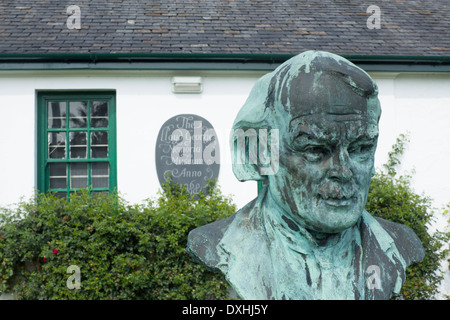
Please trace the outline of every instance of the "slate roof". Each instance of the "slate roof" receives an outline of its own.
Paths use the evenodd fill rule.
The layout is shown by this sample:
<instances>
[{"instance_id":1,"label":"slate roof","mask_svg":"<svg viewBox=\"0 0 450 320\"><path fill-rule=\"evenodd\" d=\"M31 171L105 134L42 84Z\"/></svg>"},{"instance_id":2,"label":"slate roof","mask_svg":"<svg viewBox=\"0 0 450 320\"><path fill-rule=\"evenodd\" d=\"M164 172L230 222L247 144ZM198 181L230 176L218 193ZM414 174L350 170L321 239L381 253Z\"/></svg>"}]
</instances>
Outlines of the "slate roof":
<instances>
[{"instance_id":1,"label":"slate roof","mask_svg":"<svg viewBox=\"0 0 450 320\"><path fill-rule=\"evenodd\" d=\"M32 53L36 54L59 53L143 53L294 54L310 49L325 50L344 55L450 56L450 1L446 0L268 0L111 0L26 0L0 0L0 54ZM68 17L67 6L76 4L81 8L81 29L67 29L66 22ZM370 15L366 10L371 3L381 8L381 29L368 29L366 22Z\"/></svg>"}]
</instances>

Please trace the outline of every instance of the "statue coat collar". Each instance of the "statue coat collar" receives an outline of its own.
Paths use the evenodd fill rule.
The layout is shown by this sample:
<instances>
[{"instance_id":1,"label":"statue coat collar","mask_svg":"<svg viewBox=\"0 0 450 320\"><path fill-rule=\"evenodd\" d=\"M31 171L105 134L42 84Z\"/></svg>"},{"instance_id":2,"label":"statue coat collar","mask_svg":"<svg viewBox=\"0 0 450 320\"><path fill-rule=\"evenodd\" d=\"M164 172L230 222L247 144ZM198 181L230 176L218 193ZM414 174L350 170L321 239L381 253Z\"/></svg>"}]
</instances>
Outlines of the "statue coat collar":
<instances>
[{"instance_id":1,"label":"statue coat collar","mask_svg":"<svg viewBox=\"0 0 450 320\"><path fill-rule=\"evenodd\" d=\"M265 205L266 192L261 192L258 197L229 218L206 225L196 229L189 234L187 251L197 260L205 265L210 269L224 273L227 280L239 296L245 299L389 299L392 294L399 292L405 279L405 269L409 264L422 260L424 254L420 241L410 229L404 226L372 216L364 211L350 238L345 240L352 246L351 261L347 261L343 267L353 280L352 284L341 285L341 292L330 293L328 286L342 282L326 270L333 263L325 261L320 262L323 266L312 270L311 266L312 260L302 262L302 256L307 256L307 249L299 253L299 258L283 257L286 247L278 240L274 242L273 220L267 218L271 213ZM422 249L411 252L407 250L412 245ZM345 250L337 250L336 252L345 252Z\"/></svg>"}]
</instances>

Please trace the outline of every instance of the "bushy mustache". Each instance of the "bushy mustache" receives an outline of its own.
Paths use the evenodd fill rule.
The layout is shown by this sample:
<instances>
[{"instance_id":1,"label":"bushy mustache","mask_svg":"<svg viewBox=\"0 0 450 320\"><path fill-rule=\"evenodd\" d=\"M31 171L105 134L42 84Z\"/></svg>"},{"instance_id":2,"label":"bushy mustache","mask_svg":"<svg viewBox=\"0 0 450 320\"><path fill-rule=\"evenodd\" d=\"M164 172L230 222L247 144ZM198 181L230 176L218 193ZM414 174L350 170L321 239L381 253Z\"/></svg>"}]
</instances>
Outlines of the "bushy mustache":
<instances>
[{"instance_id":1,"label":"bushy mustache","mask_svg":"<svg viewBox=\"0 0 450 320\"><path fill-rule=\"evenodd\" d=\"M356 193L354 187L350 186L345 186L345 187L336 182L327 182L319 186L318 195L319 193L320 197L326 200L329 199L350 199L354 197Z\"/></svg>"}]
</instances>

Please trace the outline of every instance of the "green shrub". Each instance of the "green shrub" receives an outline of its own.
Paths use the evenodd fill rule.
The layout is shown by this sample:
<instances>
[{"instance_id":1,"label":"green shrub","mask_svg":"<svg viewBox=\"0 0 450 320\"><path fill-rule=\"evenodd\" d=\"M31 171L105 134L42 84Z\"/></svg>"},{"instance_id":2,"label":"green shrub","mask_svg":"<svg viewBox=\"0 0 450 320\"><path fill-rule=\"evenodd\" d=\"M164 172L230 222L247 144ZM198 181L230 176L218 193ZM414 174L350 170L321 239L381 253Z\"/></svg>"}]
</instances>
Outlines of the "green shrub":
<instances>
[{"instance_id":1,"label":"green shrub","mask_svg":"<svg viewBox=\"0 0 450 320\"><path fill-rule=\"evenodd\" d=\"M237 211L229 198L224 197L215 185L210 184L208 196L201 194L194 200L183 188L169 182L156 200L149 200L141 205L129 205L118 195L90 195L87 189L72 195L70 201L60 199L49 193L41 194L26 202L21 202L16 210L2 209L0 216L0 292L12 292L17 299L189 299L227 298L228 285L221 274L209 272L201 265L192 261L185 252L188 232L197 227L226 217ZM450 235L439 232L431 235L428 229L434 214L430 199L416 194L411 188L409 176L398 176L395 169L403 152L406 136L402 135L394 146L384 171L378 172L371 182L366 209L373 215L407 225L418 235L424 246L426 254L423 262L408 268L406 281L400 294L393 299L434 299L443 277L438 267L449 251L442 248L450 240ZM81 289L68 289L66 280L72 275L66 271L71 264L80 267Z\"/></svg>"},{"instance_id":2,"label":"green shrub","mask_svg":"<svg viewBox=\"0 0 450 320\"><path fill-rule=\"evenodd\" d=\"M209 272L202 266L192 261L185 251L188 231L198 226L224 218L235 212L235 208L230 199L224 197L214 184L210 184L209 194L192 199L185 189L175 184L167 183L157 199L145 201L142 205L128 205L119 195L90 195L87 189L71 195L70 201L58 198L49 193L39 194L28 202L21 202L14 212L2 210L0 225L0 292L12 292L17 299L190 299L226 298L228 286L222 275ZM80 267L81 288L68 289L67 282L72 273L67 273L67 268L72 265Z\"/></svg>"},{"instance_id":3,"label":"green shrub","mask_svg":"<svg viewBox=\"0 0 450 320\"><path fill-rule=\"evenodd\" d=\"M448 253L448 249L444 248L450 239L449 233L437 232L430 234L429 229L434 217L434 212L431 199L415 193L411 186L411 177L407 175L399 176L395 168L401 163L400 158L404 151L405 144L408 140L407 136L403 134L397 140L389 154L388 162L384 166L384 171L377 172L371 182L366 209L372 215L403 224L411 228L421 240L425 250L425 258L421 263L410 266L406 272L406 280L399 295L392 299L435 299L439 286L443 278L443 274L440 270L440 265Z\"/></svg>"}]
</instances>

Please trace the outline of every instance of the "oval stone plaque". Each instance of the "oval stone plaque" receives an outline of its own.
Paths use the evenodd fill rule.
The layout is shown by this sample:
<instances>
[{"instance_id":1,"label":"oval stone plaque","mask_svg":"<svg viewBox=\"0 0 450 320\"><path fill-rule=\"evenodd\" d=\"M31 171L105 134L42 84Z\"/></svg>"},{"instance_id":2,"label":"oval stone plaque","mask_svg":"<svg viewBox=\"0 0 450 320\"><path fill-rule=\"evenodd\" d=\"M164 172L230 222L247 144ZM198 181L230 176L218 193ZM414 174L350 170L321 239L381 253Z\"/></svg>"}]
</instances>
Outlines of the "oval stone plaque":
<instances>
[{"instance_id":1,"label":"oval stone plaque","mask_svg":"<svg viewBox=\"0 0 450 320\"><path fill-rule=\"evenodd\" d=\"M219 145L216 133L212 125L205 119L200 116L193 114L180 114L169 119L164 123L160 129L157 139L155 156L157 173L160 184L167 181L166 175L169 174L173 182L186 186L188 192L192 195L194 195L201 191L207 193L205 186L209 180L214 180L218 177L220 166L220 156Z\"/></svg>"}]
</instances>

